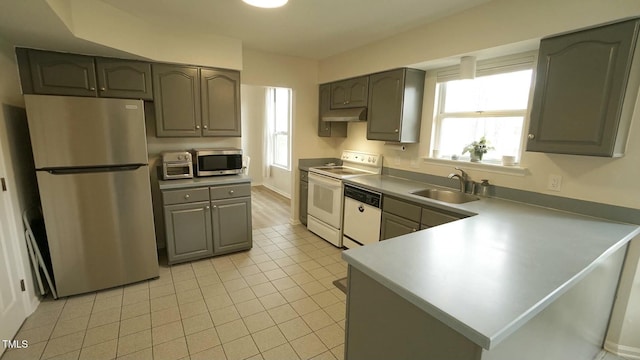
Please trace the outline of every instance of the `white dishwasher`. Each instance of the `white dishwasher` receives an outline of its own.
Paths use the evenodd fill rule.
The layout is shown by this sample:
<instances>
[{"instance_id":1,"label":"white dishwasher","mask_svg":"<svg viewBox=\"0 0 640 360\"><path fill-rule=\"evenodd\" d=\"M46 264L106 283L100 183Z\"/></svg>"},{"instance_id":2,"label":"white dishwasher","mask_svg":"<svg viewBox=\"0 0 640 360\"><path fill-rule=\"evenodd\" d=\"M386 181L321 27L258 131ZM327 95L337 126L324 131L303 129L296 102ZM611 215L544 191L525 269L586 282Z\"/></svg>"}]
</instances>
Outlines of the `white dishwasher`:
<instances>
[{"instance_id":1,"label":"white dishwasher","mask_svg":"<svg viewBox=\"0 0 640 360\"><path fill-rule=\"evenodd\" d=\"M381 194L373 191L360 188L349 184L344 184L344 214L343 237L343 247L352 248L373 243L378 242L380 237L381 211L380 207L381 203Z\"/></svg>"}]
</instances>

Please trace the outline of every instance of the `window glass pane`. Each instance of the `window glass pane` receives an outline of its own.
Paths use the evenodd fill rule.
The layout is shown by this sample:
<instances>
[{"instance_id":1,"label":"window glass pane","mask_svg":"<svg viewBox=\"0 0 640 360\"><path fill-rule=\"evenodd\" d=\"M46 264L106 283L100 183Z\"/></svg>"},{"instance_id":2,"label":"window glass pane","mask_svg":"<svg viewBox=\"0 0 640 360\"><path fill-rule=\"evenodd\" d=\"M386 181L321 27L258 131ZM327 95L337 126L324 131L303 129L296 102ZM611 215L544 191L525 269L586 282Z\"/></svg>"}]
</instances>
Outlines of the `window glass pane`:
<instances>
[{"instance_id":1,"label":"window glass pane","mask_svg":"<svg viewBox=\"0 0 640 360\"><path fill-rule=\"evenodd\" d=\"M523 70L514 72L478 77L472 80L462 80L450 81L442 84L446 89L446 97L444 103L444 108L440 110L445 113L458 112L470 112L481 111L526 109L528 101L532 74L532 70Z\"/></svg>"},{"instance_id":2,"label":"window glass pane","mask_svg":"<svg viewBox=\"0 0 640 360\"><path fill-rule=\"evenodd\" d=\"M483 160L500 159L502 155L513 155L518 156L519 152L523 122L523 117L480 117L476 118L442 118L440 125L440 154L444 157L449 157L452 155L462 156L468 159L469 153L462 155L463 148L474 141L478 141L483 135L488 141L490 146L495 149L489 151L483 156Z\"/></svg>"},{"instance_id":3,"label":"window glass pane","mask_svg":"<svg viewBox=\"0 0 640 360\"><path fill-rule=\"evenodd\" d=\"M275 131L280 132L289 133L290 105L290 89L284 88L275 88Z\"/></svg>"},{"instance_id":4,"label":"window glass pane","mask_svg":"<svg viewBox=\"0 0 640 360\"><path fill-rule=\"evenodd\" d=\"M288 135L284 134L275 134L274 139L274 164L287 168L289 167L289 149L288 151L289 143L289 139Z\"/></svg>"}]
</instances>

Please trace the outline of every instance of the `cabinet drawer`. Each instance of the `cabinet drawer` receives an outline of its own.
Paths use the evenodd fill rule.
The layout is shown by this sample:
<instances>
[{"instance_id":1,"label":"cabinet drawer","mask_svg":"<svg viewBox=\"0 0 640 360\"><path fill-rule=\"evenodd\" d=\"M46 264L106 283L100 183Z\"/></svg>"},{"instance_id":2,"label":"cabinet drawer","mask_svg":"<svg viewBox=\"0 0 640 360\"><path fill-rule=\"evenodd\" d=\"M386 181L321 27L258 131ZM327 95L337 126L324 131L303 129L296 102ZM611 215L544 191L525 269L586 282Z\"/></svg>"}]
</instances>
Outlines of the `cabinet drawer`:
<instances>
[{"instance_id":1,"label":"cabinet drawer","mask_svg":"<svg viewBox=\"0 0 640 360\"><path fill-rule=\"evenodd\" d=\"M422 226L433 227L460 219L461 217L443 213L426 208L422 208L421 224Z\"/></svg>"},{"instance_id":2,"label":"cabinet drawer","mask_svg":"<svg viewBox=\"0 0 640 360\"><path fill-rule=\"evenodd\" d=\"M173 190L162 191L163 201L164 205L187 203L202 201L209 201L209 195L208 188L191 188L187 189Z\"/></svg>"},{"instance_id":3,"label":"cabinet drawer","mask_svg":"<svg viewBox=\"0 0 640 360\"><path fill-rule=\"evenodd\" d=\"M411 220L415 222L420 222L421 218L421 207L417 205L392 198L388 197L384 197L383 202L383 211Z\"/></svg>"},{"instance_id":4,"label":"cabinet drawer","mask_svg":"<svg viewBox=\"0 0 640 360\"><path fill-rule=\"evenodd\" d=\"M251 196L251 189L249 184L241 184L239 185L235 185L221 186L211 187L210 190L211 200L217 200L231 198Z\"/></svg>"},{"instance_id":5,"label":"cabinet drawer","mask_svg":"<svg viewBox=\"0 0 640 360\"><path fill-rule=\"evenodd\" d=\"M300 181L308 182L308 171L301 170L300 173Z\"/></svg>"}]
</instances>

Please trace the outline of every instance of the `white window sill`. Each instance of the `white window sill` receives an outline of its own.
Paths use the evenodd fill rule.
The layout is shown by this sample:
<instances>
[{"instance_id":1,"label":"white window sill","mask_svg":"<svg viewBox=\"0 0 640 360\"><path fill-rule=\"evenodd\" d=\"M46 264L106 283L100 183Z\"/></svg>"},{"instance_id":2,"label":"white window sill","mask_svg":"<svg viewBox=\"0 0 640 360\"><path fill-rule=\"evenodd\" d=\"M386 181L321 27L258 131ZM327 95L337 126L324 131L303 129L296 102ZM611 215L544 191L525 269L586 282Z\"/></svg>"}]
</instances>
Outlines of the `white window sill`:
<instances>
[{"instance_id":1,"label":"white window sill","mask_svg":"<svg viewBox=\"0 0 640 360\"><path fill-rule=\"evenodd\" d=\"M528 169L517 164L513 166L507 166L499 164L495 164L478 162L471 162L467 160L454 160L439 158L433 158L427 157L422 159L426 163L430 163L435 165L446 166L448 167L453 166L463 167L467 168L480 170L488 172L495 173L518 176L524 176L528 173Z\"/></svg>"}]
</instances>

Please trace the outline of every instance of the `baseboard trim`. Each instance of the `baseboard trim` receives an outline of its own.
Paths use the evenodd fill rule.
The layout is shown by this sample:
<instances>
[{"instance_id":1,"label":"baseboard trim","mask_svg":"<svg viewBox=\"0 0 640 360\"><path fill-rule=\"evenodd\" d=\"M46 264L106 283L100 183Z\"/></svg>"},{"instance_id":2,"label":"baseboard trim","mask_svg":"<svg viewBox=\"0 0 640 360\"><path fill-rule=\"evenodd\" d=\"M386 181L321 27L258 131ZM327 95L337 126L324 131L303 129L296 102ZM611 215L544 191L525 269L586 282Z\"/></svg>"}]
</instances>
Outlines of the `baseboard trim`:
<instances>
[{"instance_id":1,"label":"baseboard trim","mask_svg":"<svg viewBox=\"0 0 640 360\"><path fill-rule=\"evenodd\" d=\"M610 341L605 341L604 348L608 351L619 356L632 360L640 360L640 348L622 345L617 344Z\"/></svg>"},{"instance_id":2,"label":"baseboard trim","mask_svg":"<svg viewBox=\"0 0 640 360\"><path fill-rule=\"evenodd\" d=\"M265 183L261 185L268 189L279 194L280 195L290 200L291 200L291 195L289 194L287 194L280 190L272 186Z\"/></svg>"}]
</instances>

